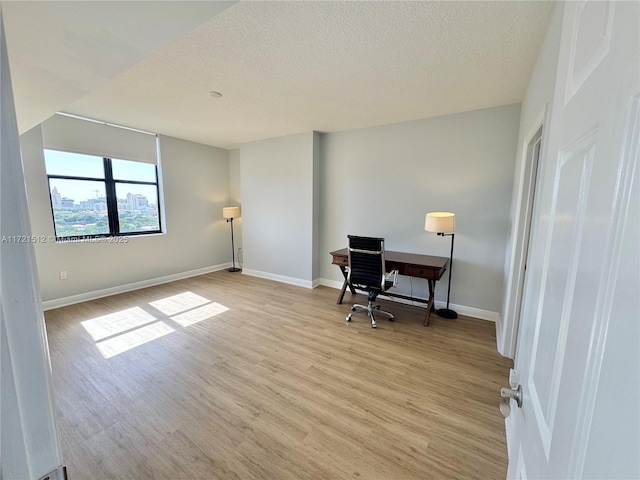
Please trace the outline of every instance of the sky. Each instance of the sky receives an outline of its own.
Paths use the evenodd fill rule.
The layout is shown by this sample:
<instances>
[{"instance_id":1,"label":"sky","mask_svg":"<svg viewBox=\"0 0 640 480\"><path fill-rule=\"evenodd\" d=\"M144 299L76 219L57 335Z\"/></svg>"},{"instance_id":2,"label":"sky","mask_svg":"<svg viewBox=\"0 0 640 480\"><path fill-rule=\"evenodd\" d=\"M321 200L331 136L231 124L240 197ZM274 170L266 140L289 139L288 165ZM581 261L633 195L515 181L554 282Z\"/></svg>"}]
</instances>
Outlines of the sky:
<instances>
[{"instance_id":1,"label":"sky","mask_svg":"<svg viewBox=\"0 0 640 480\"><path fill-rule=\"evenodd\" d=\"M104 180L103 158L99 157L51 150L45 150L45 162L48 175L75 176L93 178ZM76 204L87 199L105 196L104 181L83 181L49 178L51 190L56 186L61 196L73 199ZM112 166L113 174L116 179L156 182L155 165L146 163L112 159ZM141 194L146 196L151 203L156 204L157 195L155 186L146 185L116 184L116 194L120 197L126 198L126 193Z\"/></svg>"}]
</instances>

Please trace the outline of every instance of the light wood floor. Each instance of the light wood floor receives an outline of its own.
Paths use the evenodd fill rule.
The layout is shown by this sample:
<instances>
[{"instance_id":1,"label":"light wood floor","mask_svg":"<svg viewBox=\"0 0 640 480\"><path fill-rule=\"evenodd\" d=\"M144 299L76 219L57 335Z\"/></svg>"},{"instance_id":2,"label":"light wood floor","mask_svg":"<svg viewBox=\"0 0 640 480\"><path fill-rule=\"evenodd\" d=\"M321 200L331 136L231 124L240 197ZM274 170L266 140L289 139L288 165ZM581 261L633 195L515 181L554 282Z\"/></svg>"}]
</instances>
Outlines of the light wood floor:
<instances>
[{"instance_id":1,"label":"light wood floor","mask_svg":"<svg viewBox=\"0 0 640 480\"><path fill-rule=\"evenodd\" d=\"M322 287L310 290L224 271L46 312L64 460L71 479L387 479L391 480L452 478L503 479L506 473L506 451L503 419L498 410L499 388L507 383L510 361L496 353L493 323L462 317L452 322L433 315L430 327L422 327L422 309L381 300L382 307L397 315L394 324L381 317L376 330L370 328L367 317L359 314L350 325L344 321L350 304L335 305L337 290ZM153 335L165 334L138 347L132 346ZM344 302L353 302L348 293Z\"/></svg>"}]
</instances>

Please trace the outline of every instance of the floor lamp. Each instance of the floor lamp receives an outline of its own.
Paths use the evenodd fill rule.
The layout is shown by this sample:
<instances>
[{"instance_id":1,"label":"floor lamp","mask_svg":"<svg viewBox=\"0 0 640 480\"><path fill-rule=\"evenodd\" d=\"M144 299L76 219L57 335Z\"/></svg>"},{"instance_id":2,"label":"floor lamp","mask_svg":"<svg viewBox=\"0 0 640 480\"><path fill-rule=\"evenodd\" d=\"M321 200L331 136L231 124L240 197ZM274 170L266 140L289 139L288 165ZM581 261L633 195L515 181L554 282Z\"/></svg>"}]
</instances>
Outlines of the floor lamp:
<instances>
[{"instance_id":1,"label":"floor lamp","mask_svg":"<svg viewBox=\"0 0 640 480\"><path fill-rule=\"evenodd\" d=\"M449 277L447 297L447 305L445 309L440 309L436 310L436 314L441 317L449 319L454 319L458 317L457 313L449 308L450 293L451 285L452 261L454 244L455 214L448 212L432 212L426 214L425 223L425 230L431 232L435 232L440 236L451 236L451 249L449 263Z\"/></svg>"},{"instance_id":2,"label":"floor lamp","mask_svg":"<svg viewBox=\"0 0 640 480\"><path fill-rule=\"evenodd\" d=\"M226 221L231 223L231 229L232 251L232 267L227 270L230 272L239 272L243 269L235 267L235 247L234 242L233 219L240 216L240 207L223 207L223 217Z\"/></svg>"}]
</instances>

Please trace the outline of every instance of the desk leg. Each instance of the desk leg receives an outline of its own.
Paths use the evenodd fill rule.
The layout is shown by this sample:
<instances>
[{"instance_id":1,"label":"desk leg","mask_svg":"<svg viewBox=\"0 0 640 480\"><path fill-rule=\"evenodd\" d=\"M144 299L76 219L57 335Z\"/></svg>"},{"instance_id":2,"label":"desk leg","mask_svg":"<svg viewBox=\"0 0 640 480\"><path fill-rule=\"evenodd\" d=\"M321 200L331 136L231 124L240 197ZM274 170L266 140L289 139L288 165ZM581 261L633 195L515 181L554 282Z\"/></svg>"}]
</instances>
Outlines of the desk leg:
<instances>
[{"instance_id":1,"label":"desk leg","mask_svg":"<svg viewBox=\"0 0 640 480\"><path fill-rule=\"evenodd\" d=\"M356 292L354 288L348 284L347 277L347 270L345 266L339 265L340 268L344 278L344 282L337 301L337 304L341 304L346 291L347 286L349 286L349 288L352 294L356 294Z\"/></svg>"},{"instance_id":2,"label":"desk leg","mask_svg":"<svg viewBox=\"0 0 640 480\"><path fill-rule=\"evenodd\" d=\"M435 290L435 280L428 280L429 292L429 298L425 315L423 322L423 326L429 326L430 316L433 306L434 302Z\"/></svg>"}]
</instances>

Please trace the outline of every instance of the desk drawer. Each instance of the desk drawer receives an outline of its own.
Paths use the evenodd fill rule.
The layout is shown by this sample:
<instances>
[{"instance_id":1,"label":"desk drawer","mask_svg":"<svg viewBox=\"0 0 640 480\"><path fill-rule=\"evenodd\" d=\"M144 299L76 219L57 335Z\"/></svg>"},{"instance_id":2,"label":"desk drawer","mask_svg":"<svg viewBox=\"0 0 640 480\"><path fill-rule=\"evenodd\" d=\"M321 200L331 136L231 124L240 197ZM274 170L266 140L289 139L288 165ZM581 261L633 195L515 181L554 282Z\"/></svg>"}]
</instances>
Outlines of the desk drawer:
<instances>
[{"instance_id":1,"label":"desk drawer","mask_svg":"<svg viewBox=\"0 0 640 480\"><path fill-rule=\"evenodd\" d=\"M348 264L348 257L334 257L332 263L336 265L342 265L347 266Z\"/></svg>"},{"instance_id":2,"label":"desk drawer","mask_svg":"<svg viewBox=\"0 0 640 480\"><path fill-rule=\"evenodd\" d=\"M409 276L415 277L426 278L433 278L434 274L433 270L428 268L416 266L408 265L405 270L405 274Z\"/></svg>"}]
</instances>

